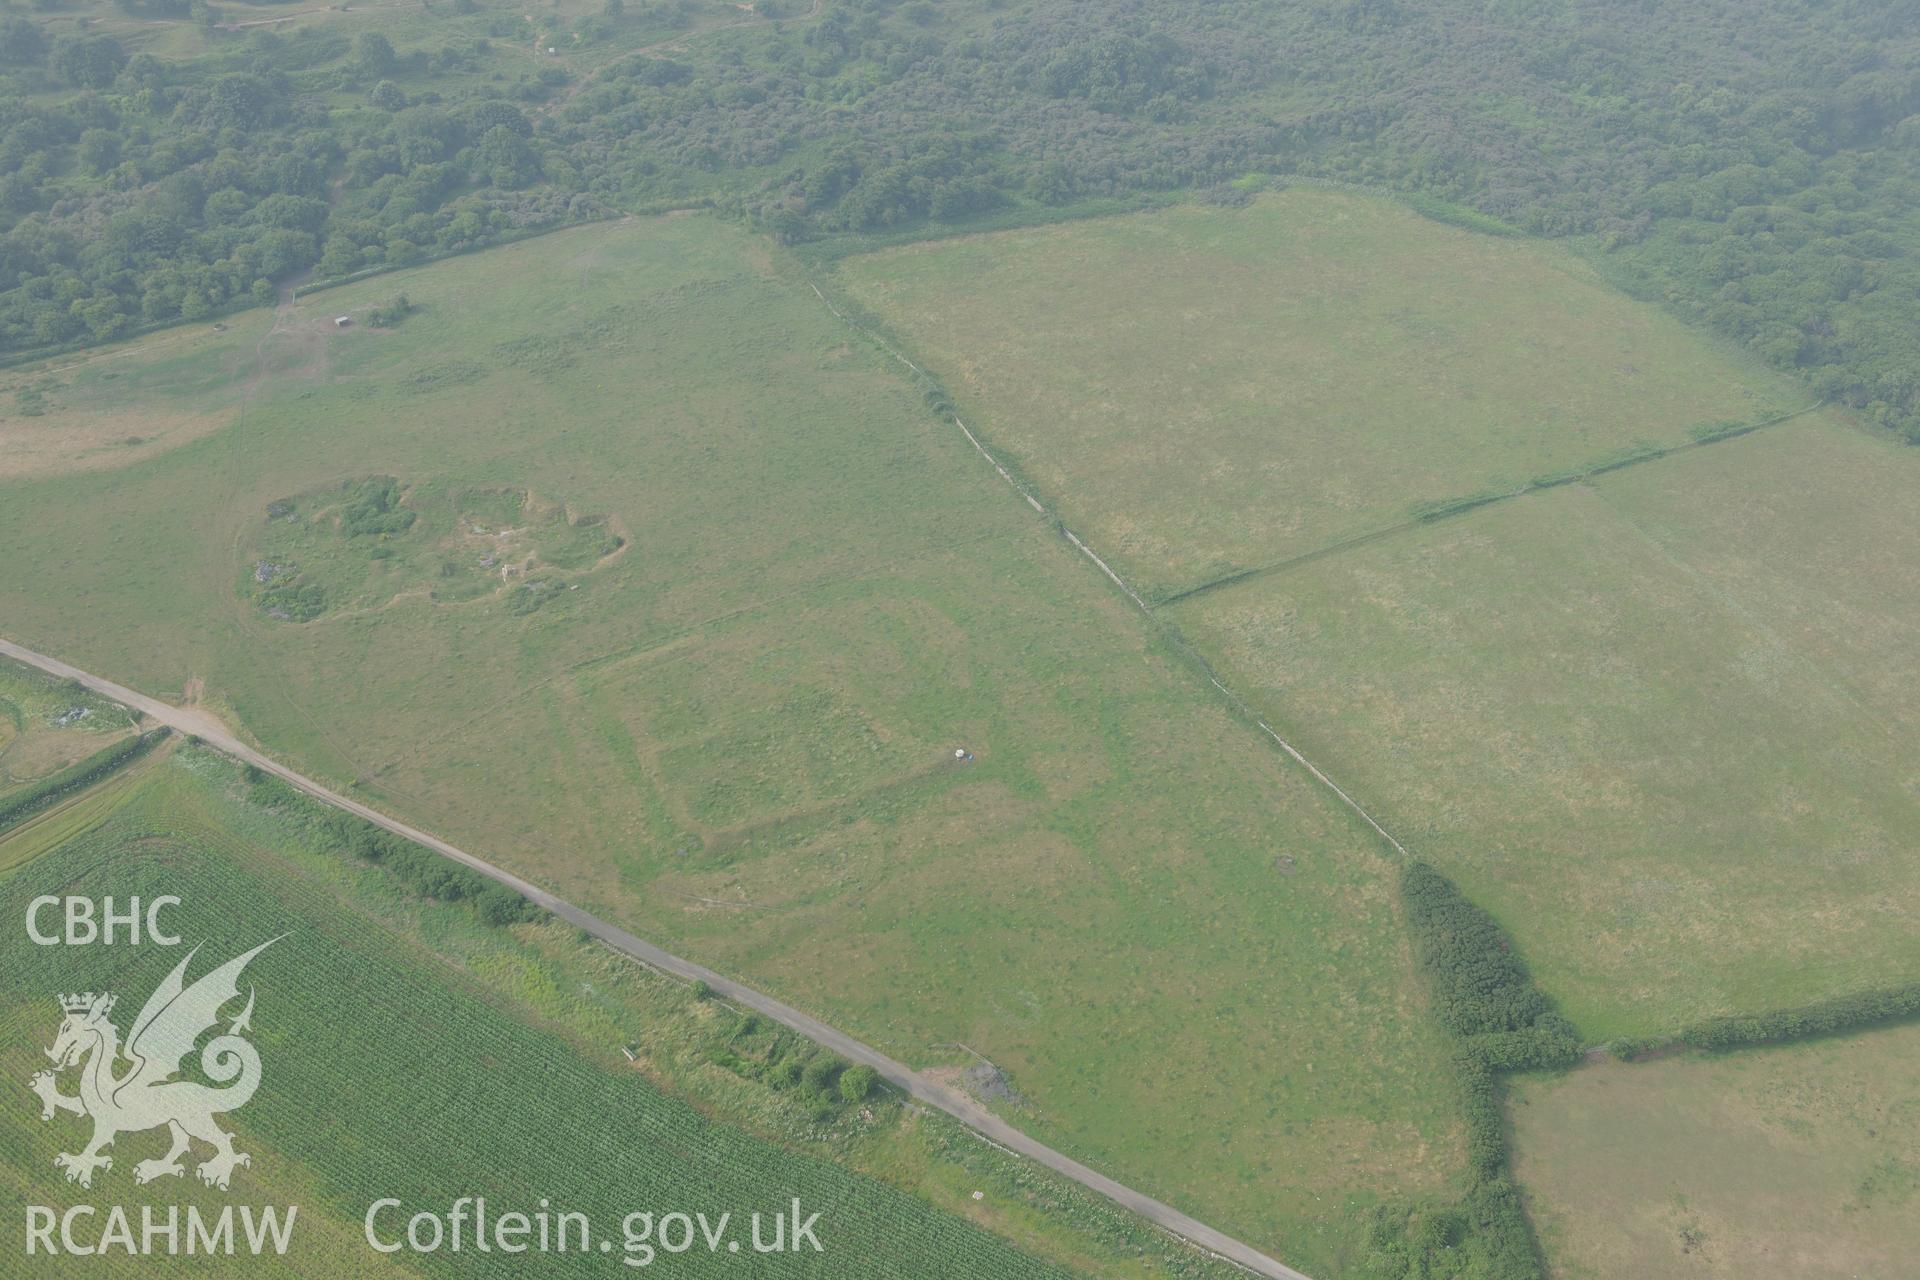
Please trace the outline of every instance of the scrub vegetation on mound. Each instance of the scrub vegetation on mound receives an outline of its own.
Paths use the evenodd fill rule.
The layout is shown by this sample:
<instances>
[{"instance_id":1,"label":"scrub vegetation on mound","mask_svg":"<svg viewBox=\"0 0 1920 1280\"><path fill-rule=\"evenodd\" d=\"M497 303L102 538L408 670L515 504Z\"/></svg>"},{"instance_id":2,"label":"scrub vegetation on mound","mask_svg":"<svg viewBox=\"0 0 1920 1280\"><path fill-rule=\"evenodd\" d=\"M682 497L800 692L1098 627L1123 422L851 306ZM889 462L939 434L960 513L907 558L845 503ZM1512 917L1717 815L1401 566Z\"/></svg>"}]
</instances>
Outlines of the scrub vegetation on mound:
<instances>
[{"instance_id":1,"label":"scrub vegetation on mound","mask_svg":"<svg viewBox=\"0 0 1920 1280\"><path fill-rule=\"evenodd\" d=\"M590 573L627 544L606 517L576 515L564 505L521 490L405 485L388 475L345 481L340 486L270 502L253 551L246 587L257 608L277 621L310 622L336 611L378 607L405 593L423 594L435 603L455 603L487 597L501 597L507 613L531 613L555 591L579 587L574 579Z\"/></svg>"}]
</instances>

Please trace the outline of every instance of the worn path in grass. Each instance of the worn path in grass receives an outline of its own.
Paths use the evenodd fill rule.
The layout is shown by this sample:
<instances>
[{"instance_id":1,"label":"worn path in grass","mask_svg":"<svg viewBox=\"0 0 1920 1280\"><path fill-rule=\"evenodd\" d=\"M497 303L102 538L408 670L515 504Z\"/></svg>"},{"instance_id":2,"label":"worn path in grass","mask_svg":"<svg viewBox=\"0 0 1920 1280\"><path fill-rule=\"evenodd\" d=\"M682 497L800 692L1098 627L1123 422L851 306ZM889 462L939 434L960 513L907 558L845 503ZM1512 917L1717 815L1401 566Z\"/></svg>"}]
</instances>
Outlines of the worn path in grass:
<instances>
[{"instance_id":1,"label":"worn path in grass","mask_svg":"<svg viewBox=\"0 0 1920 1280\"><path fill-rule=\"evenodd\" d=\"M86 686L277 777L318 800L351 813L462 864L525 895L531 901L636 960L689 981L701 981L726 998L772 1018L850 1060L870 1066L887 1081L918 1101L946 1112L994 1142L1066 1176L1198 1246L1275 1280L1309 1280L1304 1274L1171 1207L1107 1177L1022 1133L959 1093L931 1081L901 1063L790 1006L664 950L579 909L567 901L449 843L344 796L288 768L233 736L222 722L205 711L174 706L0 638L0 654Z\"/></svg>"}]
</instances>

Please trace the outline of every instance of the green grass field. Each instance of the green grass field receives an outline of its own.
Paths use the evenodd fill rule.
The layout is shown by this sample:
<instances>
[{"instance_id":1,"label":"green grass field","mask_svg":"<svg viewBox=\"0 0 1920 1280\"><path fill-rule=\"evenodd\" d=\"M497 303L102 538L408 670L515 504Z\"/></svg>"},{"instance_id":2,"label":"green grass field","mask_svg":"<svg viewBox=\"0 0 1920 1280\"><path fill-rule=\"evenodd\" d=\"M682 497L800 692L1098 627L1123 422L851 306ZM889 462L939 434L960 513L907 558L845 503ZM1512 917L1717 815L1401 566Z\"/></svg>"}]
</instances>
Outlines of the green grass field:
<instances>
[{"instance_id":1,"label":"green grass field","mask_svg":"<svg viewBox=\"0 0 1920 1280\"><path fill-rule=\"evenodd\" d=\"M132 1164L164 1149L164 1135L124 1135L91 1191L67 1185L51 1163L55 1151L77 1149L86 1122L64 1114L43 1125L32 1105L9 1110L0 1177L13 1201L54 1206L111 1197L123 1203L300 1204L301 1210L285 1274L332 1276L393 1271L362 1242L360 1221L376 1197L443 1211L454 1196L485 1188L504 1212L509 1197L530 1213L541 1199L583 1212L620 1246L622 1218L635 1209L749 1213L797 1197L822 1213L824 1256L812 1259L686 1255L671 1259L679 1274L849 1275L1064 1275L950 1215L833 1164L750 1136L659 1092L616 1056L621 1028L600 1023L597 1051L583 1054L568 1038L594 1000L528 982L542 974L510 940L466 940L465 972L406 929L380 929L360 903L372 876L305 851L272 822L255 814L245 835L216 819L234 771L203 755L158 776L93 828L17 868L0 883L0 903L17 919L34 893L179 895L184 901L170 921L207 952L189 977L247 947L281 936L246 972L257 997L254 1037L264 1060L260 1093L225 1119L255 1163L237 1171L230 1196L184 1181L134 1189ZM4 943L9 984L1 1058L10 1077L27 1078L58 1025L57 992L107 989L121 994L120 1029L184 952L155 947L36 948L20 933ZM521 1274L522 1259L466 1254L399 1255L420 1274ZM577 1253L541 1259L556 1274L603 1274L608 1258ZM423 917L444 948L461 923L432 908ZM406 910L389 898L381 914L389 925ZM199 1273L200 1258L176 1264Z\"/></svg>"},{"instance_id":2,"label":"green grass field","mask_svg":"<svg viewBox=\"0 0 1920 1280\"><path fill-rule=\"evenodd\" d=\"M1511 1100L1516 1163L1554 1280L1601 1280L1628 1275L1654 1280L1785 1275L1836 1280L1908 1275L1920 1243L1920 1084L1911 1067L1920 1049L1920 1027L1905 1026L1801 1044L1713 1057L1691 1056L1630 1065L1609 1062L1560 1076L1519 1081Z\"/></svg>"},{"instance_id":3,"label":"green grass field","mask_svg":"<svg viewBox=\"0 0 1920 1280\"><path fill-rule=\"evenodd\" d=\"M1920 976L1920 946L1909 923L1920 874L1908 855L1920 830L1910 759L1916 697L1902 660L1920 643L1920 537L1907 517L1920 457L1836 421L1810 418L1764 433L1488 508L1186 602L1172 611L1180 625L1337 777L1350 780L1388 825L1502 919L1543 984L1589 1037L1666 1032L1703 1017L1773 1008Z\"/></svg>"},{"instance_id":4,"label":"green grass field","mask_svg":"<svg viewBox=\"0 0 1920 1280\"><path fill-rule=\"evenodd\" d=\"M1004 449L1060 513L1151 597L1167 598L1240 569L1254 573L1175 602L1161 611L1265 716L1508 926L1537 975L1590 1037L1661 1032L1704 1016L1798 1003L1920 972L1920 950L1903 921L1917 883L1901 857L1920 829L1910 774L1914 693L1903 659L1918 640L1912 456L1822 413L1621 469L1586 474L1639 450L1680 447L1730 420L1769 421L1800 395L1655 311L1607 290L1581 263L1524 242L1470 233L1361 196L1296 189L1227 211L1200 207L919 245L844 261L841 284L954 390L971 425ZM1423 518L1455 501L1583 474L1586 478L1438 520Z\"/></svg>"},{"instance_id":5,"label":"green grass field","mask_svg":"<svg viewBox=\"0 0 1920 1280\"><path fill-rule=\"evenodd\" d=\"M92 694L5 659L0 659L0 801L24 786L44 778L95 753L132 729L132 720L124 709Z\"/></svg>"},{"instance_id":6,"label":"green grass field","mask_svg":"<svg viewBox=\"0 0 1920 1280\"><path fill-rule=\"evenodd\" d=\"M1061 515L1152 599L1403 521L1428 505L1521 485L1646 446L1673 446L1707 423L1770 418L1799 397L1668 317L1608 290L1585 264L1556 249L1447 227L1388 202L1314 190L1287 190L1232 211L1199 206L909 246L843 261L839 282L901 337L915 357L949 382L964 415L1056 501Z\"/></svg>"},{"instance_id":7,"label":"green grass field","mask_svg":"<svg viewBox=\"0 0 1920 1280\"><path fill-rule=\"evenodd\" d=\"M580 229L314 296L280 315L244 411L224 425L112 471L50 471L0 488L1 602L9 636L156 693L191 691L280 753L656 939L799 1003L911 1063L966 1066L966 1046L999 1064L1022 1100L1003 1104L1027 1130L1309 1269L1329 1270L1352 1248L1362 1204L1448 1193L1461 1135L1438 1041L1420 1009L1386 873L1370 840L1305 777L1283 766L893 372L749 239L696 217ZM524 490L616 524L626 543L607 561L552 573L563 584L527 611L506 588L434 598L438 560L477 573L484 548L446 545L449 526L425 509L408 527L357 539L315 497L376 475L423 495ZM254 573L282 536L313 537L305 555L337 603L303 623L263 610ZM111 398L115 384L157 411L191 411L193 393L170 397L137 355L71 369L47 399ZM395 329L335 329L330 318L381 303L401 289L419 308ZM282 500L305 498L310 525L272 524Z\"/></svg>"}]
</instances>

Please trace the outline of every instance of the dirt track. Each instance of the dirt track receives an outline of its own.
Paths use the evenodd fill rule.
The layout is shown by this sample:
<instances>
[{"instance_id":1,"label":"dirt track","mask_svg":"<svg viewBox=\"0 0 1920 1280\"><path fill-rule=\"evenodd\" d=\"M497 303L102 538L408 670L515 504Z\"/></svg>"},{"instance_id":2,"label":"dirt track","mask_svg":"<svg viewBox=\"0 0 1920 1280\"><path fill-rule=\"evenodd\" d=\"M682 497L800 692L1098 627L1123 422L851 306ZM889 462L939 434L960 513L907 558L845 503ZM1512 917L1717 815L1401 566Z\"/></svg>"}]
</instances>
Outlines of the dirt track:
<instances>
[{"instance_id":1,"label":"dirt track","mask_svg":"<svg viewBox=\"0 0 1920 1280\"><path fill-rule=\"evenodd\" d=\"M645 941L484 860L304 777L236 738L224 723L203 709L175 707L1 638L0 655L79 683L282 780L310 796L431 849L525 895L529 900L637 961L688 981L701 981L725 999L765 1015L852 1061L868 1065L890 1084L924 1104L946 1112L1001 1147L1035 1161L1104 1196L1196 1246L1272 1280L1310 1280L1304 1274L1163 1203L1118 1182L1027 1136L961 1093L929 1079L872 1048L790 1006Z\"/></svg>"}]
</instances>

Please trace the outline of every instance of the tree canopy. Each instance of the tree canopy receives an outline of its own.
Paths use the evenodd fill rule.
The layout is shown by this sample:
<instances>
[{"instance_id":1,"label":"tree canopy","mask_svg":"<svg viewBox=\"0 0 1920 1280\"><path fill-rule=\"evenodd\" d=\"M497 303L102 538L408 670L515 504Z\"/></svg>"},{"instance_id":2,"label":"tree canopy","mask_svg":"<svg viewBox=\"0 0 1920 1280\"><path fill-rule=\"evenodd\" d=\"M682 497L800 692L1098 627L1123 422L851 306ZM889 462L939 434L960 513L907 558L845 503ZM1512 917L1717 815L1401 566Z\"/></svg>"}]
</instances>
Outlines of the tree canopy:
<instances>
[{"instance_id":1,"label":"tree canopy","mask_svg":"<svg viewBox=\"0 0 1920 1280\"><path fill-rule=\"evenodd\" d=\"M1217 188L1248 173L1338 180L1443 199L1534 234L1577 239L1621 285L1682 312L1920 441L1920 224L1920 8L1894 0L1701 0L1680 8L1624 0L953 0L939 5L843 0L750 16L689 0L622 5L573 19L459 3L430 6L427 43L405 48L379 28L225 29L226 11L195 0L206 49L188 58L136 53L56 12L0 18L0 350L21 351L94 341L260 297L297 272L338 276L484 243L519 230L625 209L707 203L791 241L952 223L1010 207L1048 208L1136 193ZM589 72L563 54L598 49Z\"/></svg>"}]
</instances>

